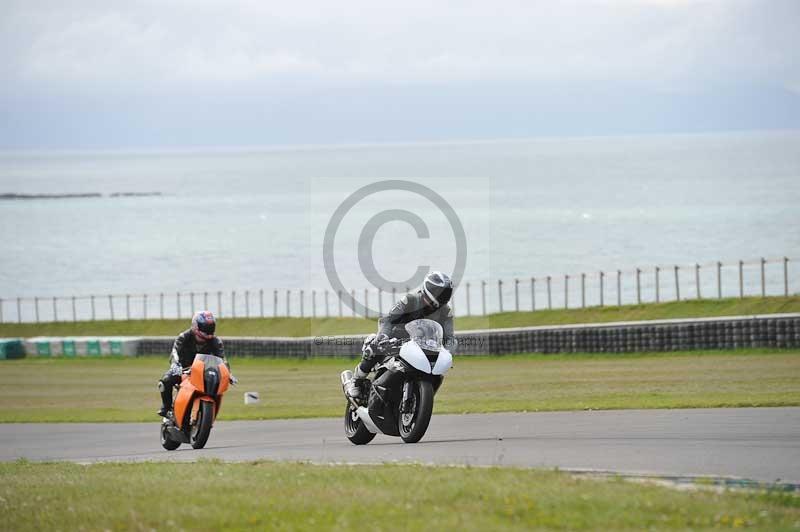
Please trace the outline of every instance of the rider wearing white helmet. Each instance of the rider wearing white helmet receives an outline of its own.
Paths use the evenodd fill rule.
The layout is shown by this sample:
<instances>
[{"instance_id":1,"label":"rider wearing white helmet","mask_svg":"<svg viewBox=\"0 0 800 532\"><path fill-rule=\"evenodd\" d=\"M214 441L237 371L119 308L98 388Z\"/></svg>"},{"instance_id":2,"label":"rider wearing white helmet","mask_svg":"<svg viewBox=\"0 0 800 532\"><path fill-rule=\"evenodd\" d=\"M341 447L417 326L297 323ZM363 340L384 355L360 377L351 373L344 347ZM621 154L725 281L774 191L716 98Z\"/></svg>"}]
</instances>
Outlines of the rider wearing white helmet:
<instances>
[{"instance_id":1,"label":"rider wearing white helmet","mask_svg":"<svg viewBox=\"0 0 800 532\"><path fill-rule=\"evenodd\" d=\"M362 348L362 359L354 371L354 377L346 387L346 393L352 397L360 397L364 380L376 364L383 358L388 340L396 338L407 339L408 335L404 325L414 320L424 318L436 321L442 326L444 335L443 341L446 348L452 350L456 343L454 332L452 310L448 304L453 294L453 284L448 275L438 271L432 271L426 276L422 285L416 292L407 294L395 304L387 316L380 318L378 333L365 338Z\"/></svg>"}]
</instances>

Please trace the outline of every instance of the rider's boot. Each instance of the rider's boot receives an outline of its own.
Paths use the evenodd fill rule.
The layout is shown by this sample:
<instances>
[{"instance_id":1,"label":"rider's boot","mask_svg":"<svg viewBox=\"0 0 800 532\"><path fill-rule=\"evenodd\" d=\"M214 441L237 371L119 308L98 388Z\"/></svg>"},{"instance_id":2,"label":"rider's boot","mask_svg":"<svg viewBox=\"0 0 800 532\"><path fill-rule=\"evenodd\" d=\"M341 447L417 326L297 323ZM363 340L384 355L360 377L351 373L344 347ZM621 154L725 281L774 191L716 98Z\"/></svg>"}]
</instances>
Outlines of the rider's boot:
<instances>
[{"instance_id":1,"label":"rider's boot","mask_svg":"<svg viewBox=\"0 0 800 532\"><path fill-rule=\"evenodd\" d=\"M158 387L161 394L162 404L161 408L157 411L157 415L161 417L166 417L172 407L172 390L165 386L163 382L159 380Z\"/></svg>"},{"instance_id":2,"label":"rider's boot","mask_svg":"<svg viewBox=\"0 0 800 532\"><path fill-rule=\"evenodd\" d=\"M367 372L366 373L357 365L353 373L353 378L345 385L345 392L349 398L350 397L354 399L363 396L366 383Z\"/></svg>"}]
</instances>

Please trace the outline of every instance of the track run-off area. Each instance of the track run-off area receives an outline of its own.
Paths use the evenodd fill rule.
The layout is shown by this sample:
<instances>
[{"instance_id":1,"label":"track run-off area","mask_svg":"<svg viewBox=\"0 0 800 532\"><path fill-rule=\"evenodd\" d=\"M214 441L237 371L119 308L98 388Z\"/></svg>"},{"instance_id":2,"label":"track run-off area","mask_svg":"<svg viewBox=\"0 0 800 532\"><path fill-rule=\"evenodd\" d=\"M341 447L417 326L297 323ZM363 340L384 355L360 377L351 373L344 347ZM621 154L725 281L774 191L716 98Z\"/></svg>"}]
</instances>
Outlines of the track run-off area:
<instances>
[{"instance_id":1,"label":"track run-off area","mask_svg":"<svg viewBox=\"0 0 800 532\"><path fill-rule=\"evenodd\" d=\"M404 444L400 439L380 435L367 446L353 446L344 436L342 418L253 421L217 421L205 450L194 450L187 444L169 453L160 446L158 420L148 423L0 423L0 461L10 461L22 458L34 461L70 461L82 463L109 461L194 461L198 459L304 461L319 463L416 463L446 465L507 466L638 474L733 477L763 482L800 483L800 407L757 408L589 411L446 415L434 415L426 436L418 444Z\"/></svg>"}]
</instances>

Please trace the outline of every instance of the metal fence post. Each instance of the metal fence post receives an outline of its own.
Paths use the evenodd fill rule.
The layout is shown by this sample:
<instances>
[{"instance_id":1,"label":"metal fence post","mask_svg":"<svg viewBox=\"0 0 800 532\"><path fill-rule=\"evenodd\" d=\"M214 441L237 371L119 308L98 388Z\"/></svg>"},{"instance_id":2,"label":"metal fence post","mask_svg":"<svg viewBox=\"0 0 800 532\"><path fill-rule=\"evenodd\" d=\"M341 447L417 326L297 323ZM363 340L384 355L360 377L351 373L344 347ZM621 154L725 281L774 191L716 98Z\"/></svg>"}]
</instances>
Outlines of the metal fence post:
<instances>
[{"instance_id":1,"label":"metal fence post","mask_svg":"<svg viewBox=\"0 0 800 532\"><path fill-rule=\"evenodd\" d=\"M288 288L286 291L286 317L290 317L290 291Z\"/></svg>"},{"instance_id":2,"label":"metal fence post","mask_svg":"<svg viewBox=\"0 0 800 532\"><path fill-rule=\"evenodd\" d=\"M569 275L565 274L564 279L564 308L567 309L568 307L568 299Z\"/></svg>"},{"instance_id":3,"label":"metal fence post","mask_svg":"<svg viewBox=\"0 0 800 532\"><path fill-rule=\"evenodd\" d=\"M96 317L95 310L95 296L91 294L90 298L91 304L91 321L95 321Z\"/></svg>"},{"instance_id":4,"label":"metal fence post","mask_svg":"<svg viewBox=\"0 0 800 532\"><path fill-rule=\"evenodd\" d=\"M304 316L304 290L300 289L299 293L299 297L300 317L303 318Z\"/></svg>"},{"instance_id":5,"label":"metal fence post","mask_svg":"<svg viewBox=\"0 0 800 532\"><path fill-rule=\"evenodd\" d=\"M343 308L342 295L342 291L340 290L336 293L338 293L338 317L341 318L343 317Z\"/></svg>"},{"instance_id":6,"label":"metal fence post","mask_svg":"<svg viewBox=\"0 0 800 532\"><path fill-rule=\"evenodd\" d=\"M695 264L695 271L696 291L697 299L701 299L702 298L701 294L700 279L700 266L699 264Z\"/></svg>"},{"instance_id":7,"label":"metal fence post","mask_svg":"<svg viewBox=\"0 0 800 532\"><path fill-rule=\"evenodd\" d=\"M394 286L392 289L392 304L393 306L396 302L397 301L396 296L396 289Z\"/></svg>"},{"instance_id":8,"label":"metal fence post","mask_svg":"<svg viewBox=\"0 0 800 532\"><path fill-rule=\"evenodd\" d=\"M326 289L324 293L325 309L325 317L327 318L331 317L329 315L329 291Z\"/></svg>"},{"instance_id":9,"label":"metal fence post","mask_svg":"<svg viewBox=\"0 0 800 532\"><path fill-rule=\"evenodd\" d=\"M738 264L739 280L739 297L742 298L744 297L743 282L743 264L744 264L742 260L739 260Z\"/></svg>"},{"instance_id":10,"label":"metal fence post","mask_svg":"<svg viewBox=\"0 0 800 532\"><path fill-rule=\"evenodd\" d=\"M248 318L250 317L249 302L249 290L245 290L245 317Z\"/></svg>"},{"instance_id":11,"label":"metal fence post","mask_svg":"<svg viewBox=\"0 0 800 532\"><path fill-rule=\"evenodd\" d=\"M604 305L604 272L600 270L599 274L600 294L600 306L603 307Z\"/></svg>"},{"instance_id":12,"label":"metal fence post","mask_svg":"<svg viewBox=\"0 0 800 532\"><path fill-rule=\"evenodd\" d=\"M316 318L316 291L312 289L312 318Z\"/></svg>"},{"instance_id":13,"label":"metal fence post","mask_svg":"<svg viewBox=\"0 0 800 532\"><path fill-rule=\"evenodd\" d=\"M231 317L234 318L236 317L236 294L235 290L231 292Z\"/></svg>"},{"instance_id":14,"label":"metal fence post","mask_svg":"<svg viewBox=\"0 0 800 532\"><path fill-rule=\"evenodd\" d=\"M274 288L273 293L273 318L277 317L278 301L278 290Z\"/></svg>"},{"instance_id":15,"label":"metal fence post","mask_svg":"<svg viewBox=\"0 0 800 532\"><path fill-rule=\"evenodd\" d=\"M585 281L586 275L585 273L581 273L581 308L585 308Z\"/></svg>"},{"instance_id":16,"label":"metal fence post","mask_svg":"<svg viewBox=\"0 0 800 532\"><path fill-rule=\"evenodd\" d=\"M660 302L660 267L656 266L655 269L655 302L658 303Z\"/></svg>"},{"instance_id":17,"label":"metal fence post","mask_svg":"<svg viewBox=\"0 0 800 532\"><path fill-rule=\"evenodd\" d=\"M128 320L132 319L130 317L130 295L128 294L126 294L126 319Z\"/></svg>"},{"instance_id":18,"label":"metal fence post","mask_svg":"<svg viewBox=\"0 0 800 532\"><path fill-rule=\"evenodd\" d=\"M617 306L621 306L621 277L622 273L621 270L617 270Z\"/></svg>"},{"instance_id":19,"label":"metal fence post","mask_svg":"<svg viewBox=\"0 0 800 532\"><path fill-rule=\"evenodd\" d=\"M531 311L535 311L536 310L535 303L535 278L531 276L530 280L531 286Z\"/></svg>"},{"instance_id":20,"label":"metal fence post","mask_svg":"<svg viewBox=\"0 0 800 532\"><path fill-rule=\"evenodd\" d=\"M176 317L179 318L181 317L181 296L180 292L176 292Z\"/></svg>"},{"instance_id":21,"label":"metal fence post","mask_svg":"<svg viewBox=\"0 0 800 532\"><path fill-rule=\"evenodd\" d=\"M262 319L264 316L264 291L263 289L259 289L259 314Z\"/></svg>"},{"instance_id":22,"label":"metal fence post","mask_svg":"<svg viewBox=\"0 0 800 532\"><path fill-rule=\"evenodd\" d=\"M355 302L355 290L351 288L351 295L350 293L351 299L351 303L352 317L354 318L356 317Z\"/></svg>"},{"instance_id":23,"label":"metal fence post","mask_svg":"<svg viewBox=\"0 0 800 532\"><path fill-rule=\"evenodd\" d=\"M16 300L17 314L17 319L18 323L21 323L22 318L21 317L21 298L17 296ZM73 310L74 308L74 296L73 298ZM74 315L74 310L73 313Z\"/></svg>"},{"instance_id":24,"label":"metal fence post","mask_svg":"<svg viewBox=\"0 0 800 532\"><path fill-rule=\"evenodd\" d=\"M788 257L784 257L783 260L784 285L784 295L788 297L789 293L788 284L788 264L789 260ZM0 320L2 319L2 315L0 311Z\"/></svg>"},{"instance_id":25,"label":"metal fence post","mask_svg":"<svg viewBox=\"0 0 800 532\"><path fill-rule=\"evenodd\" d=\"M680 296L679 275L679 266L675 264L674 269L675 286L676 296L676 300L680 302Z\"/></svg>"},{"instance_id":26,"label":"metal fence post","mask_svg":"<svg viewBox=\"0 0 800 532\"><path fill-rule=\"evenodd\" d=\"M109 309L110 313L110 318L113 322L115 319L114 312L112 295L110 293L108 296Z\"/></svg>"},{"instance_id":27,"label":"metal fence post","mask_svg":"<svg viewBox=\"0 0 800 532\"><path fill-rule=\"evenodd\" d=\"M515 311L519 313L519 279L515 279Z\"/></svg>"},{"instance_id":28,"label":"metal fence post","mask_svg":"<svg viewBox=\"0 0 800 532\"><path fill-rule=\"evenodd\" d=\"M204 310L208 310L209 309L208 302L208 292L204 290L203 297L204 305L203 303Z\"/></svg>"},{"instance_id":29,"label":"metal fence post","mask_svg":"<svg viewBox=\"0 0 800 532\"><path fill-rule=\"evenodd\" d=\"M641 269L637 267L636 270L636 278L635 276L636 282L636 294L637 304L641 304L641 284L640 280L641 274Z\"/></svg>"},{"instance_id":30,"label":"metal fence post","mask_svg":"<svg viewBox=\"0 0 800 532\"><path fill-rule=\"evenodd\" d=\"M34 297L35 317L35 322L39 324L39 314L38 299L39 301L38 295Z\"/></svg>"},{"instance_id":31,"label":"metal fence post","mask_svg":"<svg viewBox=\"0 0 800 532\"><path fill-rule=\"evenodd\" d=\"M470 284L468 281L466 284L466 300L467 312L467 316L471 316L470 289Z\"/></svg>"},{"instance_id":32,"label":"metal fence post","mask_svg":"<svg viewBox=\"0 0 800 532\"><path fill-rule=\"evenodd\" d=\"M548 310L552 309L551 287L551 276L548 275L546 278L547 290L547 294Z\"/></svg>"},{"instance_id":33,"label":"metal fence post","mask_svg":"<svg viewBox=\"0 0 800 532\"><path fill-rule=\"evenodd\" d=\"M147 301L148 297L147 294L143 294L143 319L147 320Z\"/></svg>"},{"instance_id":34,"label":"metal fence post","mask_svg":"<svg viewBox=\"0 0 800 532\"><path fill-rule=\"evenodd\" d=\"M722 297L721 279L721 275L722 263L718 261L717 264L717 288L718 298L721 299Z\"/></svg>"},{"instance_id":35,"label":"metal fence post","mask_svg":"<svg viewBox=\"0 0 800 532\"><path fill-rule=\"evenodd\" d=\"M499 307L499 312L502 313L503 311L503 303L502 284L502 280L498 279L498 287Z\"/></svg>"},{"instance_id":36,"label":"metal fence post","mask_svg":"<svg viewBox=\"0 0 800 532\"><path fill-rule=\"evenodd\" d=\"M486 295L485 291L486 285L486 281L481 280L481 284L482 304L482 315L485 316L486 314Z\"/></svg>"},{"instance_id":37,"label":"metal fence post","mask_svg":"<svg viewBox=\"0 0 800 532\"><path fill-rule=\"evenodd\" d=\"M75 295L71 297L72 317L72 321L75 322L76 320L76 300Z\"/></svg>"},{"instance_id":38,"label":"metal fence post","mask_svg":"<svg viewBox=\"0 0 800 532\"><path fill-rule=\"evenodd\" d=\"M53 318L54 322L58 322L57 303L57 298L53 296L52 300L53 310ZM2 300L0 300L0 322L2 322Z\"/></svg>"},{"instance_id":39,"label":"metal fence post","mask_svg":"<svg viewBox=\"0 0 800 532\"><path fill-rule=\"evenodd\" d=\"M364 288L364 295L365 299L364 304L364 316L365 318L369 318L368 297L368 289Z\"/></svg>"},{"instance_id":40,"label":"metal fence post","mask_svg":"<svg viewBox=\"0 0 800 532\"><path fill-rule=\"evenodd\" d=\"M221 291L217 291L217 305L218 317L222 315L223 311L222 306L222 293Z\"/></svg>"},{"instance_id":41,"label":"metal fence post","mask_svg":"<svg viewBox=\"0 0 800 532\"><path fill-rule=\"evenodd\" d=\"M761 270L761 296L763 297L767 296L766 295L765 268L766 260L762 257L760 262Z\"/></svg>"},{"instance_id":42,"label":"metal fence post","mask_svg":"<svg viewBox=\"0 0 800 532\"><path fill-rule=\"evenodd\" d=\"M191 291L190 294L190 310L193 314L197 309L195 303L194 297L195 295L193 291Z\"/></svg>"}]
</instances>

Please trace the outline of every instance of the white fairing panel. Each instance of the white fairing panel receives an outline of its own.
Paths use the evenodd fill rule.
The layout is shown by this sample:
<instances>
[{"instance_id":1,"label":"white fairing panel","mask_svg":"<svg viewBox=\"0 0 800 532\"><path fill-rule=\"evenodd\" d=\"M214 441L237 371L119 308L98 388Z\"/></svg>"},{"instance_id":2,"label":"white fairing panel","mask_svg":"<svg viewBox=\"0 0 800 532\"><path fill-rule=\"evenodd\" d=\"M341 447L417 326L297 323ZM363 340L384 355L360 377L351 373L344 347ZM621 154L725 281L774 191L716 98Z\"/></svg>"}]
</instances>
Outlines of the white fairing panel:
<instances>
[{"instance_id":1,"label":"white fairing panel","mask_svg":"<svg viewBox=\"0 0 800 532\"><path fill-rule=\"evenodd\" d=\"M402 345L399 353L399 357L416 369L422 372L429 374L431 373L431 365L421 348L415 342L407 342Z\"/></svg>"},{"instance_id":2,"label":"white fairing panel","mask_svg":"<svg viewBox=\"0 0 800 532\"><path fill-rule=\"evenodd\" d=\"M446 349L442 348L439 352L438 357L433 369L432 373L435 375L444 375L452 366L452 356L450 352Z\"/></svg>"},{"instance_id":3,"label":"white fairing panel","mask_svg":"<svg viewBox=\"0 0 800 532\"><path fill-rule=\"evenodd\" d=\"M367 407L360 406L356 411L359 417L370 432L374 434L381 433L380 429L377 426L373 421L369 415Z\"/></svg>"}]
</instances>

